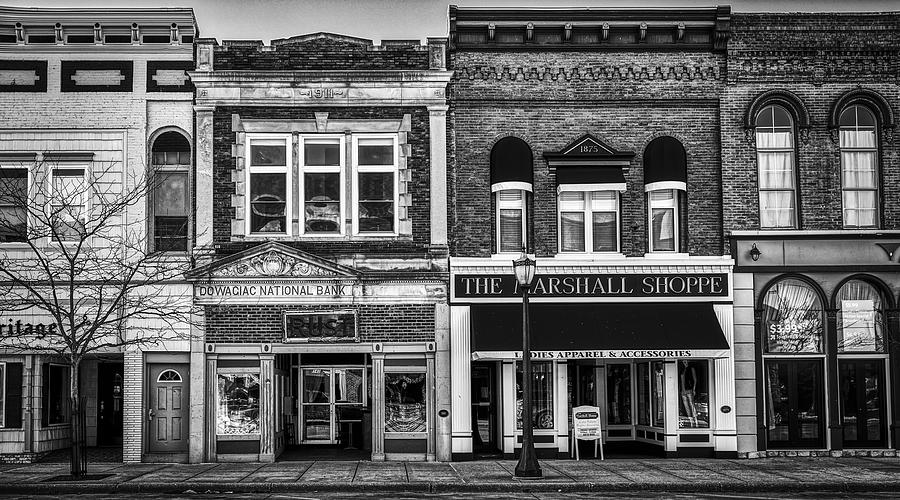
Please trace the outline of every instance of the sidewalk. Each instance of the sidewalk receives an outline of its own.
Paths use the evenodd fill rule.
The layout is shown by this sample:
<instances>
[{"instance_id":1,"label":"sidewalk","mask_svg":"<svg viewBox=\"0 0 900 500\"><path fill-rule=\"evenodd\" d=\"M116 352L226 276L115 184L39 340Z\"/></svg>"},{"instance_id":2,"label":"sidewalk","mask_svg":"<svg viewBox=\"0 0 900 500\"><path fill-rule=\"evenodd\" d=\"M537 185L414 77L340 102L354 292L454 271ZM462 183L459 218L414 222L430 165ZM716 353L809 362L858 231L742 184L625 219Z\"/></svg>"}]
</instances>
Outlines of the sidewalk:
<instances>
[{"instance_id":1,"label":"sidewalk","mask_svg":"<svg viewBox=\"0 0 900 500\"><path fill-rule=\"evenodd\" d=\"M703 492L826 491L833 492L900 491L900 458L804 458L798 457L747 460L699 459L621 459L602 461L547 460L540 462L545 476L540 480L512 480L514 461L482 461L451 463L323 461L227 464L91 464L88 473L108 476L89 481L69 482L47 480L68 473L68 464L0 465L0 493L60 494L105 493L259 492L323 492L346 491L442 493L459 492L541 492L636 491Z\"/></svg>"}]
</instances>

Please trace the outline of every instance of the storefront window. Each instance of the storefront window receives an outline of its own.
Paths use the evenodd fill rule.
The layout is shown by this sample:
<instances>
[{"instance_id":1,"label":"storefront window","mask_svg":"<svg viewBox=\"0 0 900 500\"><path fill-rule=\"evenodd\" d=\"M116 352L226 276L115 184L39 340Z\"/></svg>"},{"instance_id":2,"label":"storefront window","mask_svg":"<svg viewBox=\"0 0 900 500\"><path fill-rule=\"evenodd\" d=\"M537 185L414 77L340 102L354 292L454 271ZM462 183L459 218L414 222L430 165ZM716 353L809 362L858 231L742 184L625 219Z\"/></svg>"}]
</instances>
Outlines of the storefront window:
<instances>
[{"instance_id":1,"label":"storefront window","mask_svg":"<svg viewBox=\"0 0 900 500\"><path fill-rule=\"evenodd\" d=\"M883 332L884 318L880 293L870 284L860 280L851 280L844 284L840 290L838 300L837 330L838 346L839 352L884 352Z\"/></svg>"},{"instance_id":2,"label":"storefront window","mask_svg":"<svg viewBox=\"0 0 900 500\"><path fill-rule=\"evenodd\" d=\"M796 279L787 279L779 282L771 287L765 297L762 326L764 330L767 352L774 353L821 353L823 328L822 307L818 295L808 284Z\"/></svg>"},{"instance_id":3,"label":"storefront window","mask_svg":"<svg viewBox=\"0 0 900 500\"><path fill-rule=\"evenodd\" d=\"M653 427L664 427L665 407L665 400L664 393L665 383L664 364L660 361L656 361L651 364L651 374L652 401Z\"/></svg>"},{"instance_id":4,"label":"storefront window","mask_svg":"<svg viewBox=\"0 0 900 500\"><path fill-rule=\"evenodd\" d=\"M71 391L69 379L69 366L45 363L43 370L43 425L49 425L69 423L69 395Z\"/></svg>"},{"instance_id":5,"label":"storefront window","mask_svg":"<svg viewBox=\"0 0 900 500\"><path fill-rule=\"evenodd\" d=\"M626 364L617 365L607 365L607 421L609 425L627 425L632 423L631 406L631 365Z\"/></svg>"},{"instance_id":6,"label":"storefront window","mask_svg":"<svg viewBox=\"0 0 900 500\"><path fill-rule=\"evenodd\" d=\"M679 383L679 428L709 428L709 398L708 361L691 361L683 360L678 363Z\"/></svg>"},{"instance_id":7,"label":"storefront window","mask_svg":"<svg viewBox=\"0 0 900 500\"><path fill-rule=\"evenodd\" d=\"M650 367L649 363L641 363L637 365L638 375L638 383L637 387L638 393L638 425L650 425L650 409L651 405L650 392Z\"/></svg>"},{"instance_id":8,"label":"storefront window","mask_svg":"<svg viewBox=\"0 0 900 500\"><path fill-rule=\"evenodd\" d=\"M218 378L216 431L218 435L235 435L256 434L260 433L259 401L260 393L259 374L253 373L219 373Z\"/></svg>"},{"instance_id":9,"label":"storefront window","mask_svg":"<svg viewBox=\"0 0 900 500\"><path fill-rule=\"evenodd\" d=\"M426 373L385 373L385 432L425 432L427 411L426 404Z\"/></svg>"},{"instance_id":10,"label":"storefront window","mask_svg":"<svg viewBox=\"0 0 900 500\"><path fill-rule=\"evenodd\" d=\"M554 429L553 369L552 362L532 362L531 365L533 378L532 383L532 425L534 429ZM521 363L516 364L516 405L517 429L522 429L523 390L523 376Z\"/></svg>"}]
</instances>

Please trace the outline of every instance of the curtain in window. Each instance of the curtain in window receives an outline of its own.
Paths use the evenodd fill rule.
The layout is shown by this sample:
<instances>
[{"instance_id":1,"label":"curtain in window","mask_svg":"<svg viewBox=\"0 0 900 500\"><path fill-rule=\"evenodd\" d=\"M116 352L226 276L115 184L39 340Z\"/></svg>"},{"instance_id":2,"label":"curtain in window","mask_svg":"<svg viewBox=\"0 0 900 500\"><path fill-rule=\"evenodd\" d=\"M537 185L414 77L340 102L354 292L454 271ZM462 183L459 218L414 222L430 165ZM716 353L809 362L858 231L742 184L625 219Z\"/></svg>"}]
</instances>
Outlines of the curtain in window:
<instances>
[{"instance_id":1,"label":"curtain in window","mask_svg":"<svg viewBox=\"0 0 900 500\"><path fill-rule=\"evenodd\" d=\"M758 154L760 201L760 223L762 227L793 227L795 223L794 216L795 212L794 197L794 172L792 152L761 152ZM758 134L761 136L776 135L780 134Z\"/></svg>"},{"instance_id":2,"label":"curtain in window","mask_svg":"<svg viewBox=\"0 0 900 500\"><path fill-rule=\"evenodd\" d=\"M883 334L885 321L883 312L881 295L875 287L870 284L860 280L851 280L844 284L839 291L838 301L837 330L838 348L839 352L884 352Z\"/></svg>"},{"instance_id":3,"label":"curtain in window","mask_svg":"<svg viewBox=\"0 0 900 500\"><path fill-rule=\"evenodd\" d=\"M524 241L523 234L523 220L524 210L522 209L523 201L523 191L517 190L506 190L498 192L499 232L499 252L517 252L521 251Z\"/></svg>"},{"instance_id":4,"label":"curtain in window","mask_svg":"<svg viewBox=\"0 0 900 500\"><path fill-rule=\"evenodd\" d=\"M844 226L865 227L876 227L877 203L877 184L876 175L877 153L874 130L840 130L840 136L843 194L842 199ZM866 151L852 150L857 149L872 149Z\"/></svg>"},{"instance_id":5,"label":"curtain in window","mask_svg":"<svg viewBox=\"0 0 900 500\"><path fill-rule=\"evenodd\" d=\"M765 297L763 319L764 334L767 340L766 344L767 352L805 353L821 353L823 328L822 307L817 295L811 287L802 281L789 279L780 282L772 286Z\"/></svg>"},{"instance_id":6,"label":"curtain in window","mask_svg":"<svg viewBox=\"0 0 900 500\"><path fill-rule=\"evenodd\" d=\"M597 191L591 193L592 215L592 235L593 251L598 252L614 252L618 250L617 198L617 193L613 191Z\"/></svg>"}]
</instances>

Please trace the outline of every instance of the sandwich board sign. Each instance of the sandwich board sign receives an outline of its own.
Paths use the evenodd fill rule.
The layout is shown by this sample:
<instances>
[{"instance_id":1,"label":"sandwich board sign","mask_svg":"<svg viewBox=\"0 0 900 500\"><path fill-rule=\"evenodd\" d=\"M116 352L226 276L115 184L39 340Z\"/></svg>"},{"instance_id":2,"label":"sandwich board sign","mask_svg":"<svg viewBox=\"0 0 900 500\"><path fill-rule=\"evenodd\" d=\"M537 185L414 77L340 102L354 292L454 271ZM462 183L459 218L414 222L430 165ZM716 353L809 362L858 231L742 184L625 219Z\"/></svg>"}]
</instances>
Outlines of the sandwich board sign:
<instances>
[{"instance_id":1,"label":"sandwich board sign","mask_svg":"<svg viewBox=\"0 0 900 500\"><path fill-rule=\"evenodd\" d=\"M599 440L600 456L601 460L603 459L602 438L602 432L600 408L595 406L580 406L573 408L573 422L574 444L576 460L580 459L579 453L578 442L580 440L594 441L595 447L595 458L597 454L598 442Z\"/></svg>"}]
</instances>

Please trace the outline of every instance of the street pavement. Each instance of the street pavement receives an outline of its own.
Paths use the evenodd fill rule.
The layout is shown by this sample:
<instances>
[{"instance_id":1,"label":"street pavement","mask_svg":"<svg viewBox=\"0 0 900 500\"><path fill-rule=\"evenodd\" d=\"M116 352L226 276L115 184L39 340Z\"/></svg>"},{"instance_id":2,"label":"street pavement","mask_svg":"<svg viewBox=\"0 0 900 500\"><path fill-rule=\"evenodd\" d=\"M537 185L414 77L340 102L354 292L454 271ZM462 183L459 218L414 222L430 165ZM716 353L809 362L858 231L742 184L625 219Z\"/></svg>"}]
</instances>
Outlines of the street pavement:
<instances>
[{"instance_id":1,"label":"street pavement","mask_svg":"<svg viewBox=\"0 0 900 500\"><path fill-rule=\"evenodd\" d=\"M538 480L513 480L514 461L498 460L449 463L342 461L306 461L269 463L167 464L128 464L106 463L90 464L88 472L95 478L84 481L65 481L68 464L52 463L0 466L0 495L143 494L202 495L257 493L270 494L324 493L329 497L343 493L377 495L417 495L474 493L483 494L573 494L590 492L607 495L641 492L657 498L659 493L725 494L730 498L737 496L729 493L766 492L782 499L791 494L802 496L808 492L830 493L833 499L844 493L895 492L900 496L900 459L869 457L790 457L743 460L707 459L670 459L556 460L541 461L544 477Z\"/></svg>"}]
</instances>

